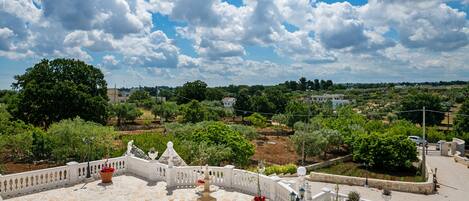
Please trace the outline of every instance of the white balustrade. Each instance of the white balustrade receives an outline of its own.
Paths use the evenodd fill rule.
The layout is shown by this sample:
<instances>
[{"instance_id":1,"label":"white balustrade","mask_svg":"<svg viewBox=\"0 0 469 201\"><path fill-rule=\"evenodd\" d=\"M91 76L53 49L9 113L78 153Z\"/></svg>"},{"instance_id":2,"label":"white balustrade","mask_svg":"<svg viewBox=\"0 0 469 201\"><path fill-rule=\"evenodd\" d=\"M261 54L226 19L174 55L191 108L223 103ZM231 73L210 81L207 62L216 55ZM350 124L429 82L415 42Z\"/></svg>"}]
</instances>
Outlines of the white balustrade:
<instances>
[{"instance_id":1,"label":"white balustrade","mask_svg":"<svg viewBox=\"0 0 469 201\"><path fill-rule=\"evenodd\" d=\"M191 166L169 167L165 164L160 163L156 161L149 161L131 156L124 156L122 157L113 158L90 162L90 172L93 179L99 178L99 172L107 161L107 165L115 168L115 174L120 174L129 173L137 175L152 181L165 181L169 187L182 188L191 188L195 187L197 180L202 178L206 167L196 166ZM59 187L66 185L72 185L83 181L86 177L88 162L81 163L71 162L64 166L8 175L0 175L0 196L5 198L22 195ZM236 169L232 166L219 167L209 166L208 168L211 184L224 188L256 196L258 187L258 178L262 194L271 200L288 201L290 193L294 190L289 186L281 182L277 179L244 170Z\"/></svg>"}]
</instances>

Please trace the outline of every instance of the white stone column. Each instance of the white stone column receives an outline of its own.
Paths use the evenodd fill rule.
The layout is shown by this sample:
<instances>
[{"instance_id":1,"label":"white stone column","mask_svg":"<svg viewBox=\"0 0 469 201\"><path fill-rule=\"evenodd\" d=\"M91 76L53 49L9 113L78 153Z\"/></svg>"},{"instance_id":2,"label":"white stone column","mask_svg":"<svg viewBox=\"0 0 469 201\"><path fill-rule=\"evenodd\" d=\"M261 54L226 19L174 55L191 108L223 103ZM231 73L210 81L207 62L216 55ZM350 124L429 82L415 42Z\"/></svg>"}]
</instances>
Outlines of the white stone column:
<instances>
[{"instance_id":1,"label":"white stone column","mask_svg":"<svg viewBox=\"0 0 469 201\"><path fill-rule=\"evenodd\" d=\"M269 200L275 200L277 199L276 194L277 196L276 191L277 186L276 188L277 183L281 180L281 178L277 176L270 176L271 180L269 181L272 181L270 185L270 195Z\"/></svg>"},{"instance_id":2,"label":"white stone column","mask_svg":"<svg viewBox=\"0 0 469 201\"><path fill-rule=\"evenodd\" d=\"M79 181L78 167L79 163L74 161L72 161L67 163L66 163L68 175L69 182L69 185L72 185L78 183Z\"/></svg>"},{"instance_id":3,"label":"white stone column","mask_svg":"<svg viewBox=\"0 0 469 201\"><path fill-rule=\"evenodd\" d=\"M157 178L156 171L158 167L158 164L156 160L150 160L148 164L147 170L148 176L147 176L150 181L157 181Z\"/></svg>"},{"instance_id":4,"label":"white stone column","mask_svg":"<svg viewBox=\"0 0 469 201\"><path fill-rule=\"evenodd\" d=\"M232 165L225 165L223 171L223 182L225 186L223 187L228 188L232 188L233 178L233 172L234 166Z\"/></svg>"},{"instance_id":5,"label":"white stone column","mask_svg":"<svg viewBox=\"0 0 469 201\"><path fill-rule=\"evenodd\" d=\"M166 174L166 179L167 187L172 187L174 185L175 169L175 168L171 166L172 167L168 166Z\"/></svg>"},{"instance_id":6,"label":"white stone column","mask_svg":"<svg viewBox=\"0 0 469 201\"><path fill-rule=\"evenodd\" d=\"M325 187L321 189L325 194L325 199L322 200L324 201L332 201L332 196L331 189Z\"/></svg>"}]
</instances>

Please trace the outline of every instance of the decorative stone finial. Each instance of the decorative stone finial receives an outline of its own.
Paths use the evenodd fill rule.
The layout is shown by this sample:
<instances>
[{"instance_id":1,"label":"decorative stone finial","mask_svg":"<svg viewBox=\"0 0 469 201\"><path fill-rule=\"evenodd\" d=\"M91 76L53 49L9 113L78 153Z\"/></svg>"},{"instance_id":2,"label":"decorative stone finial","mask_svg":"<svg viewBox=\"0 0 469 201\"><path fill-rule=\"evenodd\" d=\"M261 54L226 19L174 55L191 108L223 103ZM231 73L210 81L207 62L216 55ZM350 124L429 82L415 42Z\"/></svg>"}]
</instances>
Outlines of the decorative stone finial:
<instances>
[{"instance_id":1,"label":"decorative stone finial","mask_svg":"<svg viewBox=\"0 0 469 201\"><path fill-rule=\"evenodd\" d=\"M173 144L172 141L169 141L167 144L167 148L173 148Z\"/></svg>"}]
</instances>

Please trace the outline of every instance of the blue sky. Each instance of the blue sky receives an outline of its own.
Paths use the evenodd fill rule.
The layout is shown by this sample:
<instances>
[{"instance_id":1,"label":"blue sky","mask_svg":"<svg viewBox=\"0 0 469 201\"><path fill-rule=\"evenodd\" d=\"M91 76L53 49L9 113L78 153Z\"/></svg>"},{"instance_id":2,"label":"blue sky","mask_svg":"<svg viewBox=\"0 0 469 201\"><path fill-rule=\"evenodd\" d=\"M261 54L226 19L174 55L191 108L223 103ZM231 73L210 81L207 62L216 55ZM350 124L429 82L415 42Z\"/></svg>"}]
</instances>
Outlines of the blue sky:
<instances>
[{"instance_id":1,"label":"blue sky","mask_svg":"<svg viewBox=\"0 0 469 201\"><path fill-rule=\"evenodd\" d=\"M469 0L456 1L438 0L413 1L357 0L350 1L330 0L317 1L313 0L198 0L117 0L101 1L87 0L73 1L51 0L11 0L0 6L0 88L10 88L14 75L25 73L25 69L44 58L52 59L61 57L81 59L101 69L110 86L167 85L173 86L197 79L203 80L212 86L235 84L273 84L289 80L297 80L301 75L311 79L331 79L336 82L377 82L465 80L469 77L469 60L466 56L469 52Z\"/></svg>"}]
</instances>

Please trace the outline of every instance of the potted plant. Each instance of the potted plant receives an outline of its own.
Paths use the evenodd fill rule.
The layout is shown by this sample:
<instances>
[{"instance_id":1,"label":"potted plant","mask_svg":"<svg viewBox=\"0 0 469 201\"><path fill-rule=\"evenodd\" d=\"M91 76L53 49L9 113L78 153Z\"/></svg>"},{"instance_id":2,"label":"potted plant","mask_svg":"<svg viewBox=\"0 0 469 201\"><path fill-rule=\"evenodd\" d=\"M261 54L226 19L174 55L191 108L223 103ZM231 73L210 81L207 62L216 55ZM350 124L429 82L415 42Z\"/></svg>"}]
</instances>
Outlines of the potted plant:
<instances>
[{"instance_id":1,"label":"potted plant","mask_svg":"<svg viewBox=\"0 0 469 201\"><path fill-rule=\"evenodd\" d=\"M383 188L382 196L385 201L387 201L391 200L391 192L390 190L385 188L384 190Z\"/></svg>"},{"instance_id":2,"label":"potted plant","mask_svg":"<svg viewBox=\"0 0 469 201\"><path fill-rule=\"evenodd\" d=\"M360 201L360 195L359 193L355 191L352 191L348 193L348 197L347 201Z\"/></svg>"},{"instance_id":3,"label":"potted plant","mask_svg":"<svg viewBox=\"0 0 469 201\"><path fill-rule=\"evenodd\" d=\"M101 168L100 174L102 182L103 183L111 183L112 181L112 177L115 170L113 167L107 165L107 159L104 165L102 169Z\"/></svg>"}]
</instances>

